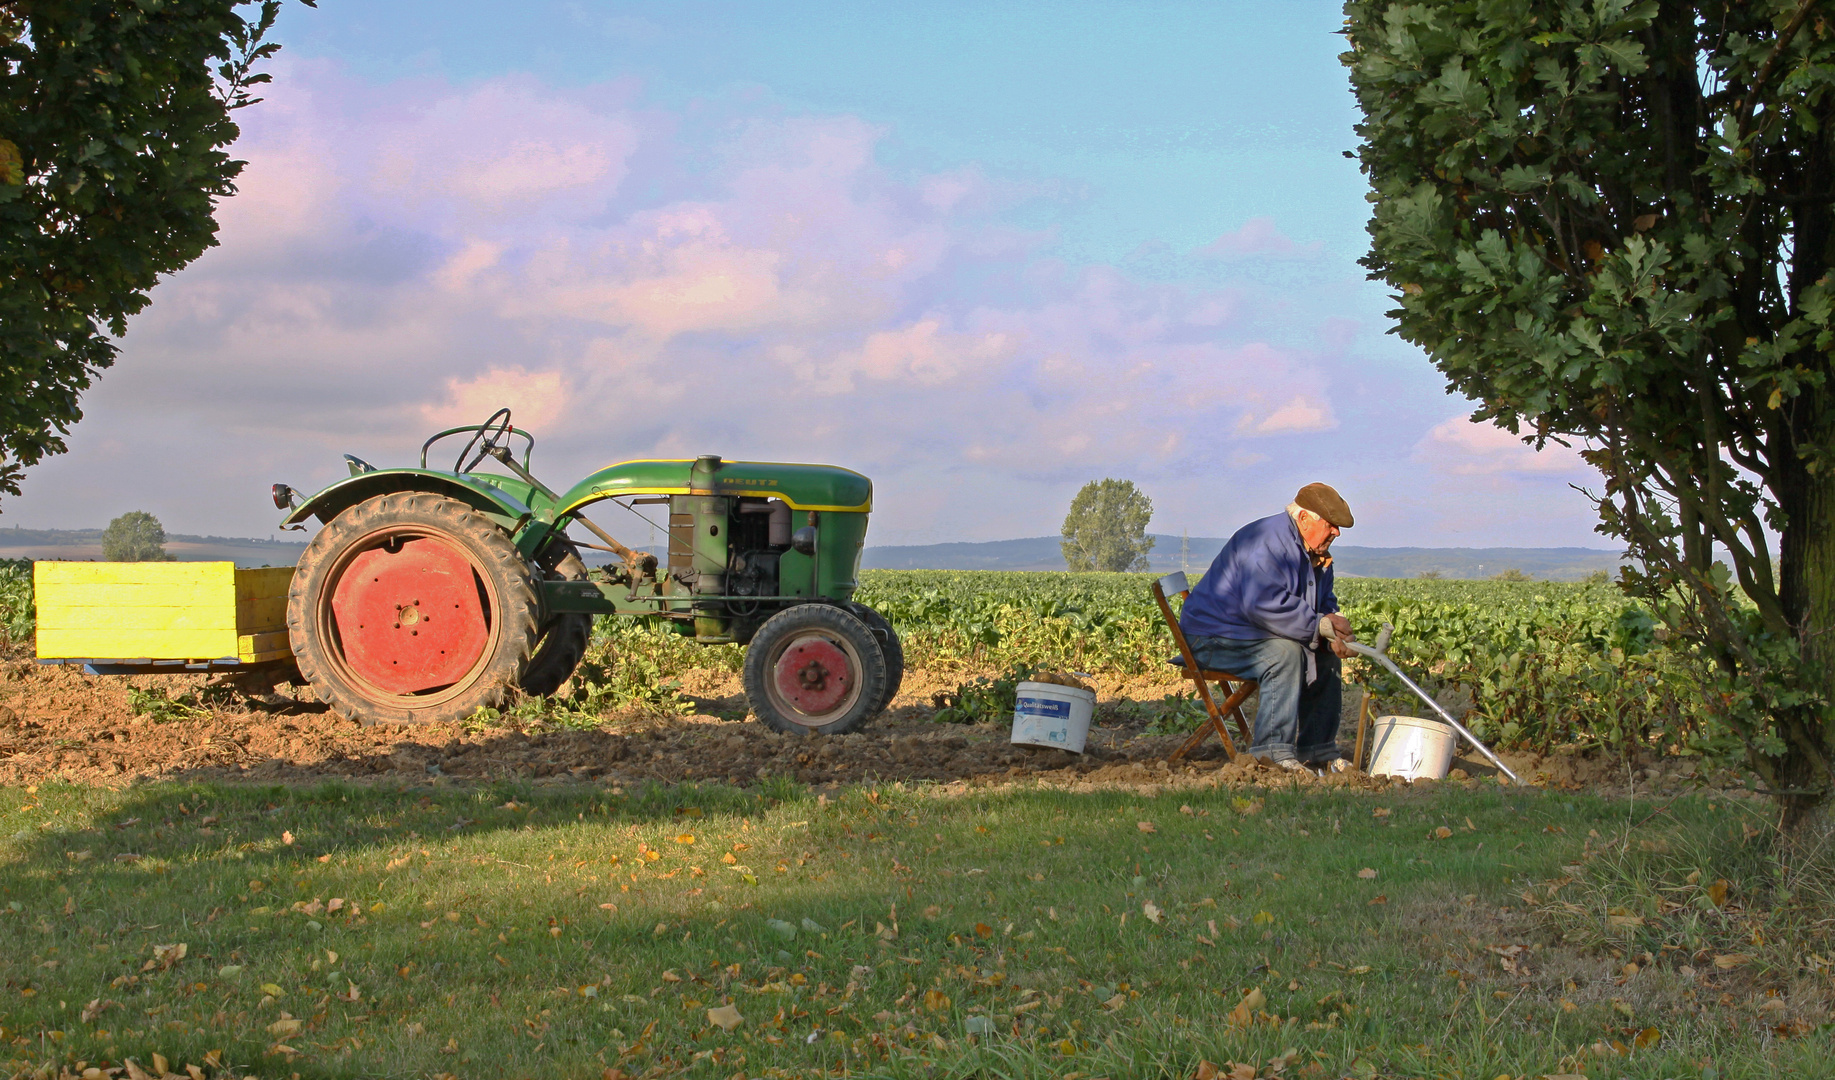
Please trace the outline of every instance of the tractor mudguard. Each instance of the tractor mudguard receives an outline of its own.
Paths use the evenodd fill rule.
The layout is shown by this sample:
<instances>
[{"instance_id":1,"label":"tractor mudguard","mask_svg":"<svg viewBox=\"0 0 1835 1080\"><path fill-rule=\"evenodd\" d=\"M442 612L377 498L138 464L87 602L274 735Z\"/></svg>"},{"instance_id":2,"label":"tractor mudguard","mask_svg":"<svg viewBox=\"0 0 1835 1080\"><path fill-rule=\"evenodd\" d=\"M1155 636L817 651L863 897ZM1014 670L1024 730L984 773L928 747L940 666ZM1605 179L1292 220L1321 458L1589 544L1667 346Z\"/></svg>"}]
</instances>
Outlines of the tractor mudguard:
<instances>
[{"instance_id":1,"label":"tractor mudguard","mask_svg":"<svg viewBox=\"0 0 1835 1080\"><path fill-rule=\"evenodd\" d=\"M294 508L282 522L282 527L296 527L312 516L325 524L350 507L374 497L395 492L421 491L449 496L473 507L513 535L538 514L526 501L537 497L528 484L516 479L485 474L458 476L447 472L402 468L376 470L357 474L326 487Z\"/></svg>"}]
</instances>

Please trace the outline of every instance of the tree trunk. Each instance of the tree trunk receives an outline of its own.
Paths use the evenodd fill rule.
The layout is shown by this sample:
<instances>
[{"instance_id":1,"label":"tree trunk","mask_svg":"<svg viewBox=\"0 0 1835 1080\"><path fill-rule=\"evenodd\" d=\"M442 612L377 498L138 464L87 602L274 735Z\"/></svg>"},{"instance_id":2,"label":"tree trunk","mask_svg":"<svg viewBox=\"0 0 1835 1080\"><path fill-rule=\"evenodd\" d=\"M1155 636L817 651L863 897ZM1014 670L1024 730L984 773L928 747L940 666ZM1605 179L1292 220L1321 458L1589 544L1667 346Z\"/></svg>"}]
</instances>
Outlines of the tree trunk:
<instances>
[{"instance_id":1,"label":"tree trunk","mask_svg":"<svg viewBox=\"0 0 1835 1080\"><path fill-rule=\"evenodd\" d=\"M1794 459L1781 470L1789 474L1776 492L1787 521L1780 538L1780 598L1786 616L1798 630L1801 689L1823 700L1785 709L1776 718L1786 751L1776 758L1747 750L1755 769L1766 779L1781 806L1780 829L1794 832L1830 795L1832 750L1828 702L1835 702L1835 476L1812 474Z\"/></svg>"}]
</instances>

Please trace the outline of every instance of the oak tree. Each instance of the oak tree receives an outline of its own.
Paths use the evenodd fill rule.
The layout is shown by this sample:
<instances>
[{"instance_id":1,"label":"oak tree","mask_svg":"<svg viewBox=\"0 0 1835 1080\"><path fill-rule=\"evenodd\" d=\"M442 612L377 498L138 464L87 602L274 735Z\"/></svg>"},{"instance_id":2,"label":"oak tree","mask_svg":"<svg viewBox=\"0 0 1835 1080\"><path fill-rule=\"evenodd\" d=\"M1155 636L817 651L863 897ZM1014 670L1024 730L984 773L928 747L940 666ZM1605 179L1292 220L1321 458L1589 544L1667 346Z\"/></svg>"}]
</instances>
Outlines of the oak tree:
<instances>
[{"instance_id":1,"label":"oak tree","mask_svg":"<svg viewBox=\"0 0 1835 1080\"><path fill-rule=\"evenodd\" d=\"M1835 12L1808 0L1461 0L1431 4L1354 0L1346 4L1347 66L1363 114L1357 155L1372 187L1371 249L1363 264L1396 290L1398 333L1424 349L1455 390L1480 402L1473 419L1497 423L1535 445L1567 441L1600 470L1600 530L1625 542L1637 565L1622 580L1651 603L1700 665L1703 699L1732 729L1792 827L1830 794L1835 766L1835 391L1829 382L1835 322Z\"/></svg>"},{"instance_id":2,"label":"oak tree","mask_svg":"<svg viewBox=\"0 0 1835 1080\"><path fill-rule=\"evenodd\" d=\"M229 114L256 101L250 90L270 77L254 68L279 48L265 39L279 11L279 0L250 5L231 0L0 0L0 328L0 492L16 494L25 468L66 448L62 437L82 416L79 399L98 373L112 365L129 317L144 308L156 279L185 267L215 242L214 204L231 193L242 165L224 151L239 133Z\"/></svg>"}]
</instances>

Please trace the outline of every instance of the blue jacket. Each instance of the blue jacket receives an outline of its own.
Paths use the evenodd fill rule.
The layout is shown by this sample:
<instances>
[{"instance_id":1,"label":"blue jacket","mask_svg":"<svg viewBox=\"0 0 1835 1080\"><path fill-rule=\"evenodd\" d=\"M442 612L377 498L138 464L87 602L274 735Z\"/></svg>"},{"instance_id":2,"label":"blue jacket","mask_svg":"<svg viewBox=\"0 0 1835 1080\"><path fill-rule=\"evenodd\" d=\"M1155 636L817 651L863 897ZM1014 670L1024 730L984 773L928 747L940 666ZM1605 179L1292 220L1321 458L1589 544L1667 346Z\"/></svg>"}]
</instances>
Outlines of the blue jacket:
<instances>
[{"instance_id":1,"label":"blue jacket","mask_svg":"<svg viewBox=\"0 0 1835 1080\"><path fill-rule=\"evenodd\" d=\"M1338 611L1331 566L1316 571L1293 520L1285 511L1247 524L1232 536L1186 600L1179 622L1186 637L1215 637L1239 640L1284 638L1310 645L1315 642L1321 615Z\"/></svg>"}]
</instances>

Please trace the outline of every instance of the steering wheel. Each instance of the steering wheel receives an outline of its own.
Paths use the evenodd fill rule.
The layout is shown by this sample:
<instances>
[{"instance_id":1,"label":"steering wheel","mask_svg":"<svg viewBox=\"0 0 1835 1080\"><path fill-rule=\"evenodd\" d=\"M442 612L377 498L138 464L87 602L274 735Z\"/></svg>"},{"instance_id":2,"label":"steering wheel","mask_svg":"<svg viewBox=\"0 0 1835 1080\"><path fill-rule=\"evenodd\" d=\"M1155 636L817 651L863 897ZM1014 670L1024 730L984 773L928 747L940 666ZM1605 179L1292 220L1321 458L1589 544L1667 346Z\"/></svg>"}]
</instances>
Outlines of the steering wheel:
<instances>
[{"instance_id":1,"label":"steering wheel","mask_svg":"<svg viewBox=\"0 0 1835 1080\"><path fill-rule=\"evenodd\" d=\"M511 410L506 407L496 411L476 431L460 452L455 463L455 474L466 474L487 456L495 456L499 449L506 446L509 433L514 430L511 424ZM475 447L479 448L468 464L466 459Z\"/></svg>"}]
</instances>

